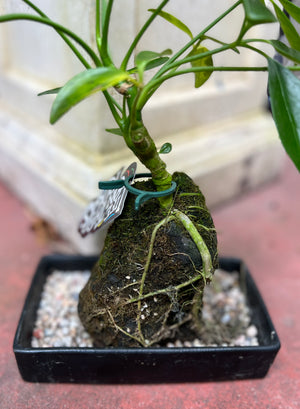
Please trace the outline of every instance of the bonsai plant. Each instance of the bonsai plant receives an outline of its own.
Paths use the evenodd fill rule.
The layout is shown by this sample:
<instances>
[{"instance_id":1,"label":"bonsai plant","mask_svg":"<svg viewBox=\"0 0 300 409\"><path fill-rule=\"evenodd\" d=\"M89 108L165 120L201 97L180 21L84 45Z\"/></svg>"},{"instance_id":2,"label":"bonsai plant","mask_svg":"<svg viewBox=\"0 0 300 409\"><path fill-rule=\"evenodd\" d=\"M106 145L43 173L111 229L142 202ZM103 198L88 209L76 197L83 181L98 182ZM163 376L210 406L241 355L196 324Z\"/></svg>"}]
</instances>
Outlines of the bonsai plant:
<instances>
[{"instance_id":1,"label":"bonsai plant","mask_svg":"<svg viewBox=\"0 0 300 409\"><path fill-rule=\"evenodd\" d=\"M104 247L87 284L80 294L79 315L85 327L92 336L96 346L146 347L153 346L184 333L190 336L201 332L201 311L203 288L211 279L218 262L216 232L202 193L187 175L178 172L171 175L160 155L171 152L171 144L166 144L158 150L143 121L143 109L151 97L162 84L177 76L194 73L196 88L202 87L215 71L268 71L270 104L281 141L296 167L300 170L300 119L298 112L300 101L300 83L292 71L300 70L300 38L287 13L300 23L300 9L288 0L271 1L273 9L267 7L264 0L238 0L223 13L195 34L179 19L165 11L169 0L163 0L157 8L149 10L149 17L132 41L119 66L113 61L110 53L109 28L115 0L95 0L96 14L95 30L97 50L93 49L72 31L48 18L38 7L28 0L21 0L34 10L36 14L12 14L0 16L0 21L29 20L50 26L60 35L81 62L84 69L61 87L40 94L56 94L50 114L50 121L53 125L74 106L97 91L102 93L116 123L116 128L106 131L119 135L141 163L150 171L137 177L148 177L147 181L134 182L135 165L131 165L124 173L119 172L115 179L107 185L100 183L100 188L118 190L121 197L113 200L122 202L126 192L130 191L122 213L109 230ZM165 20L166 24L173 24L187 35L187 43L178 50L147 50L135 53L136 46L153 21L159 18ZM229 50L238 54L244 48L263 56L267 64L262 66L215 66L213 62L214 56ZM233 42L227 43L211 35L210 30L239 7L244 9L244 20ZM251 38L249 31L254 25L279 23L288 41L288 45L276 39ZM114 215L112 210L97 215L88 226L84 218L79 230L84 235L99 228ZM286 68L259 47L262 43L270 45L271 54L275 52L287 58L292 64ZM89 208L86 218L91 217Z\"/></svg>"}]
</instances>

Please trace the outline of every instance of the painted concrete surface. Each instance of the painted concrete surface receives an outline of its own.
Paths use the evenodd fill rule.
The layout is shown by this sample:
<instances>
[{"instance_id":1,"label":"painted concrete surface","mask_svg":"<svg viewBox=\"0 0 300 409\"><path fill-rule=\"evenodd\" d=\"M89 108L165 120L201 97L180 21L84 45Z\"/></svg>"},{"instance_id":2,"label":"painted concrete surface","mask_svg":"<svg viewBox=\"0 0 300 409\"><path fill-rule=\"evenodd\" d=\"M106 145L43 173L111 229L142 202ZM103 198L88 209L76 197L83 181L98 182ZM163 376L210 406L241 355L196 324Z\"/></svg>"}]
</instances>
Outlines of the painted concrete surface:
<instances>
[{"instance_id":1,"label":"painted concrete surface","mask_svg":"<svg viewBox=\"0 0 300 409\"><path fill-rule=\"evenodd\" d=\"M54 250L50 243L41 243L31 229L32 220L28 215L28 211L0 184L0 221L1 225L0 248L0 335L0 408L5 409L74 408L135 409L139 408L156 409L160 408L185 409L300 409L300 324L299 320L300 302L299 298L300 290L300 174L288 163L282 178L271 184L234 202L213 211L215 223L219 234L220 254L241 257L247 263L262 293L282 343L282 347L266 378L259 380L253 380L229 382L149 385L71 385L33 384L22 381L19 375L12 350L13 337L27 290L35 267L40 257Z\"/></svg>"}]
</instances>

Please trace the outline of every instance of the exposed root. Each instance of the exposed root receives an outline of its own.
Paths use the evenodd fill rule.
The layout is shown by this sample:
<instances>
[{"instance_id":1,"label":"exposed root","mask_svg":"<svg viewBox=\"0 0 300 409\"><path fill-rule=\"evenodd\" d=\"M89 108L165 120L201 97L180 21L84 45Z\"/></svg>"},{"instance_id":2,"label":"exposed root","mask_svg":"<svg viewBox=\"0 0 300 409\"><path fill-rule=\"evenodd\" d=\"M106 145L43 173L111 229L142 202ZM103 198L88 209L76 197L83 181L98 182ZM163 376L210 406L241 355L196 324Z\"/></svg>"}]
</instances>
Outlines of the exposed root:
<instances>
[{"instance_id":1,"label":"exposed root","mask_svg":"<svg viewBox=\"0 0 300 409\"><path fill-rule=\"evenodd\" d=\"M195 283L201 278L205 281L212 278L213 268L210 253L202 237L188 216L176 209L173 209L171 214L156 224L152 232L147 259L142 277L140 283L139 296L126 301L123 306L137 302L137 329L140 337L135 339L139 339L139 342L143 345L147 344L144 337L141 326L141 313L142 315L141 304L142 300L162 294L172 298L177 295L179 291ZM188 232L195 243L200 253L203 263L203 271L198 271L194 268L198 274L192 278L176 286L169 287L145 294L143 294L146 277L150 266L156 236L159 229L173 219L180 221ZM202 290L197 289L193 298L192 316L195 318L195 322L198 322L199 313L202 305ZM134 337L123 330L121 331L132 338ZM185 255L189 257L186 253Z\"/></svg>"},{"instance_id":2,"label":"exposed root","mask_svg":"<svg viewBox=\"0 0 300 409\"><path fill-rule=\"evenodd\" d=\"M195 243L199 251L202 258L205 276L207 279L211 279L213 271L212 261L211 258L210 253L203 239L191 220L189 218L187 215L176 209L175 208L173 212L177 219L181 221L183 225L188 232Z\"/></svg>"},{"instance_id":3,"label":"exposed root","mask_svg":"<svg viewBox=\"0 0 300 409\"><path fill-rule=\"evenodd\" d=\"M119 326L116 323L109 309L107 309L107 312L113 325L114 325L116 329L125 335L138 342L144 346L148 346L147 345L145 342L144 338L139 338L129 333Z\"/></svg>"}]
</instances>

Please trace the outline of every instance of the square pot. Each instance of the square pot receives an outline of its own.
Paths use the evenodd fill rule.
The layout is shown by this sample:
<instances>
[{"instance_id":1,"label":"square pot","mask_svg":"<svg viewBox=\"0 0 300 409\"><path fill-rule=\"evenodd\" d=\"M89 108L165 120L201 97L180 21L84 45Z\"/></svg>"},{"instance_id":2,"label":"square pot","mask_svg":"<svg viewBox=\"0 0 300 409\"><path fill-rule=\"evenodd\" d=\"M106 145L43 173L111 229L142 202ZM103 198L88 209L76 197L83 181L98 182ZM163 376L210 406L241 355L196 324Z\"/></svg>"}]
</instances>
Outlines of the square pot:
<instances>
[{"instance_id":1,"label":"square pot","mask_svg":"<svg viewBox=\"0 0 300 409\"><path fill-rule=\"evenodd\" d=\"M230 272L237 271L245 284L246 298L251 311L251 320L258 330L259 346L228 347L150 348L114 348L66 347L34 348L30 345L42 292L47 276L55 269L66 271L91 269L98 257L65 255L50 255L41 259L29 290L17 329L14 341L13 348L21 376L25 381L34 382L117 383L154 383L211 381L261 378L266 375L280 347L280 342L262 298L245 264L240 259L226 258L220 258L220 268Z\"/></svg>"}]
</instances>

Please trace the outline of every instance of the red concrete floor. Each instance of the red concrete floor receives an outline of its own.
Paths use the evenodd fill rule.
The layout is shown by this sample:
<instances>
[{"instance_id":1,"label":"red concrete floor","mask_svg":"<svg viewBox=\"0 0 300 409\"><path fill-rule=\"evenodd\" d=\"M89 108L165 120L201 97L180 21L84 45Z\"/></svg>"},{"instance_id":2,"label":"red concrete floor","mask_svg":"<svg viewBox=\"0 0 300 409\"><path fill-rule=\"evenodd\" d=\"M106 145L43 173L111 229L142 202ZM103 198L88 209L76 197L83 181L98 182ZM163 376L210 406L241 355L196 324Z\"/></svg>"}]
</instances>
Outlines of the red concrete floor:
<instances>
[{"instance_id":1,"label":"red concrete floor","mask_svg":"<svg viewBox=\"0 0 300 409\"><path fill-rule=\"evenodd\" d=\"M4 187L0 185L0 221L1 225L0 252L1 265L0 270L1 281L0 292L0 409L88 408L123 409L135 408L160 409L227 409L293 409L300 408L300 326L299 321L300 303L299 299L300 287L300 176L289 163L282 178L213 212L216 226L219 233L220 254L241 257L246 261L262 293L282 342L282 347L266 378L259 380L236 381L232 382L149 385L109 385L33 384L23 382L19 375L12 350L13 337L27 290L36 264L41 256L51 251L50 245L40 245L30 228L31 221L23 207Z\"/></svg>"}]
</instances>

